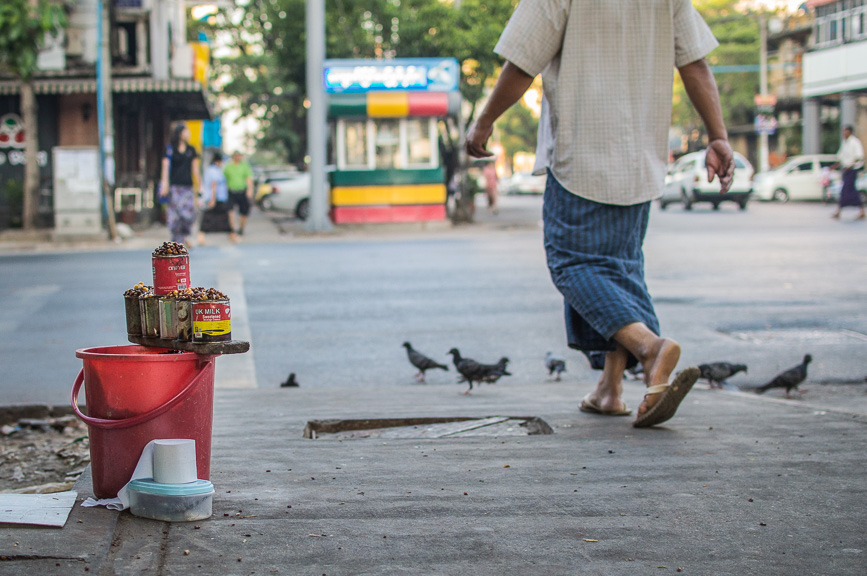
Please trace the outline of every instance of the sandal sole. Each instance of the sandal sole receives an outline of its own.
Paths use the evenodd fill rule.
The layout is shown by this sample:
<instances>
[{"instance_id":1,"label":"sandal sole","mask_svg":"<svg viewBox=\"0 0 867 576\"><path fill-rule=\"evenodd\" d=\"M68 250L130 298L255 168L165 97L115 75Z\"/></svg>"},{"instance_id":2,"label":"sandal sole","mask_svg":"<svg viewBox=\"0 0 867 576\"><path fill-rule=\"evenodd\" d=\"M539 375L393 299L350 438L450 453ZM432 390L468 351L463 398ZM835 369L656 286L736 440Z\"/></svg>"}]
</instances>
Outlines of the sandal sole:
<instances>
[{"instance_id":1,"label":"sandal sole","mask_svg":"<svg viewBox=\"0 0 867 576\"><path fill-rule=\"evenodd\" d=\"M633 422L633 426L637 428L651 427L665 422L674 416L680 404L700 376L700 370L696 367L689 367L680 372L666 391L661 393L662 397L649 411L642 415Z\"/></svg>"}]
</instances>

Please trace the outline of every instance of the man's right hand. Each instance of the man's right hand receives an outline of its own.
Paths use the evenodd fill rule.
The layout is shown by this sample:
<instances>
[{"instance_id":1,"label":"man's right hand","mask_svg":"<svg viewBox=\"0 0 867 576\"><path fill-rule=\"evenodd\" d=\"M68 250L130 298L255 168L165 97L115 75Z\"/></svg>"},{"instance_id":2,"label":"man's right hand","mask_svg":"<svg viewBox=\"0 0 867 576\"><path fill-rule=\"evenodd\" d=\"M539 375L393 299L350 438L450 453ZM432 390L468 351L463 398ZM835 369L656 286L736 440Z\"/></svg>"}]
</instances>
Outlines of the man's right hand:
<instances>
[{"instance_id":1,"label":"man's right hand","mask_svg":"<svg viewBox=\"0 0 867 576\"><path fill-rule=\"evenodd\" d=\"M731 147L727 140L717 139L710 142L707 149L705 162L707 170L708 181L712 183L714 176L719 176L720 188L720 193L723 194L727 192L732 184L735 168L733 152Z\"/></svg>"},{"instance_id":2,"label":"man's right hand","mask_svg":"<svg viewBox=\"0 0 867 576\"><path fill-rule=\"evenodd\" d=\"M494 156L494 153L490 152L486 147L487 142L493 132L493 127L489 125L483 126L478 122L473 123L467 133L466 140L466 150L470 157L481 158Z\"/></svg>"}]
</instances>

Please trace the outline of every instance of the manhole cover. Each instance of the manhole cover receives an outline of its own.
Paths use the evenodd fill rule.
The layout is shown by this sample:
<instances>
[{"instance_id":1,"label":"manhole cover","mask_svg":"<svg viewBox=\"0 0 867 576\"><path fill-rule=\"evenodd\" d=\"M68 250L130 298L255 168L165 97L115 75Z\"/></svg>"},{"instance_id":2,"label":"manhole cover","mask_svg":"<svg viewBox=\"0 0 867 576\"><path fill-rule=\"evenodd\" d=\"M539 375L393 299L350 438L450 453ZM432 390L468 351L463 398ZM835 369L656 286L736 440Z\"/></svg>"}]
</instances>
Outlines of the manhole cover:
<instances>
[{"instance_id":1,"label":"manhole cover","mask_svg":"<svg viewBox=\"0 0 867 576\"><path fill-rule=\"evenodd\" d=\"M373 438L390 439L446 438L544 435L553 434L552 428L542 419L535 417L520 417L495 416L482 418L460 417L348 420L316 420L307 422L303 437L311 439L323 438L346 439Z\"/></svg>"},{"instance_id":2,"label":"manhole cover","mask_svg":"<svg viewBox=\"0 0 867 576\"><path fill-rule=\"evenodd\" d=\"M854 341L867 342L867 335L849 330L814 329L780 329L758 330L728 331L720 331L736 339L757 344L776 343L793 344L804 343L829 344L850 344Z\"/></svg>"}]
</instances>

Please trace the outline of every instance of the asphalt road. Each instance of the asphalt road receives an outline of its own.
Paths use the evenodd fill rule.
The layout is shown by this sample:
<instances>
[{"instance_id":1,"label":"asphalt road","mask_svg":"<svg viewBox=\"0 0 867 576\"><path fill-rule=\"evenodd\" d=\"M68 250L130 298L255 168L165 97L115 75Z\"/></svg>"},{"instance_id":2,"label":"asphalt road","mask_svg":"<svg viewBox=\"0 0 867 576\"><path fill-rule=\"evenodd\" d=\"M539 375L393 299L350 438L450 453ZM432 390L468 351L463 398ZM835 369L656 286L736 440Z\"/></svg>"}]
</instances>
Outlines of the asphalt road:
<instances>
[{"instance_id":1,"label":"asphalt road","mask_svg":"<svg viewBox=\"0 0 867 576\"><path fill-rule=\"evenodd\" d=\"M396 234L360 233L342 237L201 247L192 253L192 283L225 288L233 300L233 330L250 336L253 353L244 358L218 360L218 387L275 387L294 371L302 387L416 385L401 342L407 340L426 354L446 362L449 348L458 347L463 354L487 363L508 355L514 376L498 385L533 385L546 377L541 361L548 349L568 357L568 377L582 393L597 379L580 354L566 350L561 300L548 279L539 224L540 197L504 198L499 216L479 215L484 224L472 227ZM665 332L684 344L684 364L723 360L748 363L750 371L731 380L735 385L761 384L782 369L797 364L806 352L814 356L804 401L867 410L867 255L867 222L831 221L829 207L817 204L752 204L745 213L725 204L718 212L700 206L687 213L676 207L654 212L646 244L647 278ZM122 292L137 282L150 280L150 250L0 255L0 403L66 403L75 376L82 364L74 355L75 349L126 343ZM454 372L429 372L430 385L460 392Z\"/></svg>"}]
</instances>

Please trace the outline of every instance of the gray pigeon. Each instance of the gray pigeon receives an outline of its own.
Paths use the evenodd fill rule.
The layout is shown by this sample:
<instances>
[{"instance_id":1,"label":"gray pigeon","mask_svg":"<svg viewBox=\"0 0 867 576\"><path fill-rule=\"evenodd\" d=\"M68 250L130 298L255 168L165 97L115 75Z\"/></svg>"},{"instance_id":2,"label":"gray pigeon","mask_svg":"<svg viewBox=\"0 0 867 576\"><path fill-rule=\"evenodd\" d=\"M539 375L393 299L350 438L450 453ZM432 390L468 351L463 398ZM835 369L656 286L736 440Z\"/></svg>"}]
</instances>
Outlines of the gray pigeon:
<instances>
[{"instance_id":1,"label":"gray pigeon","mask_svg":"<svg viewBox=\"0 0 867 576\"><path fill-rule=\"evenodd\" d=\"M790 393L792 389L797 390L799 385L807 378L807 366L812 360L811 354L805 355L802 363L779 374L768 383L755 389L756 393L761 394L772 388L786 388L786 398L790 397Z\"/></svg>"},{"instance_id":2,"label":"gray pigeon","mask_svg":"<svg viewBox=\"0 0 867 576\"><path fill-rule=\"evenodd\" d=\"M566 367L565 360L562 358L554 355L550 351L546 353L545 360L545 365L549 372L549 377L556 374L554 381L560 381L562 372L566 372Z\"/></svg>"},{"instance_id":3,"label":"gray pigeon","mask_svg":"<svg viewBox=\"0 0 867 576\"><path fill-rule=\"evenodd\" d=\"M505 365L508 361L508 358L503 358L496 364L483 364L471 359L461 357L459 350L453 347L448 353L452 355L454 364L457 370L463 376L458 382L465 382L469 383L469 387L463 394L469 394L473 386L473 382L481 383L484 382L493 383L501 377L506 376L511 374L505 370Z\"/></svg>"},{"instance_id":4,"label":"gray pigeon","mask_svg":"<svg viewBox=\"0 0 867 576\"><path fill-rule=\"evenodd\" d=\"M747 366L743 364L736 364L725 362L713 362L715 363L703 364L698 366L701 373L701 378L708 380L710 384L711 388L722 388L726 379L741 371L747 373Z\"/></svg>"},{"instance_id":5,"label":"gray pigeon","mask_svg":"<svg viewBox=\"0 0 867 576\"><path fill-rule=\"evenodd\" d=\"M416 379L421 383L425 383L425 371L429 369L436 368L442 369L448 371L448 366L443 364L438 363L430 358L412 348L411 344L409 342L405 342L401 345L406 348L409 360L415 367L419 369L419 373L415 375Z\"/></svg>"}]
</instances>

